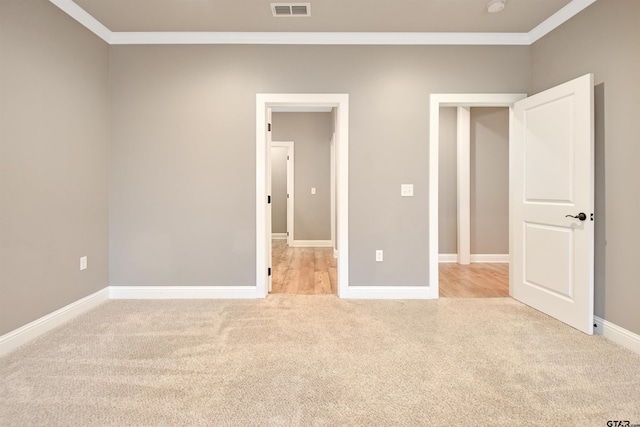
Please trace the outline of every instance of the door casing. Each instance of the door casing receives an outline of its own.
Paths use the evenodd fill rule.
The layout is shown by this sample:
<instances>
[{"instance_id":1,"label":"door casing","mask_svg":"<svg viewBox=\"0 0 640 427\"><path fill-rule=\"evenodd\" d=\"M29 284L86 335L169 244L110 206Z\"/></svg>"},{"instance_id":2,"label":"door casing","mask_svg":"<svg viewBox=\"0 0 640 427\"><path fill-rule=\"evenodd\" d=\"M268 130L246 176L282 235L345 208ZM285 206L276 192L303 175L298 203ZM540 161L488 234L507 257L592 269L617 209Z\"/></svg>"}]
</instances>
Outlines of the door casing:
<instances>
[{"instance_id":1,"label":"door casing","mask_svg":"<svg viewBox=\"0 0 640 427\"><path fill-rule=\"evenodd\" d=\"M269 209L267 202L269 177L270 149L268 142L268 117L272 107L336 107L335 137L337 212L336 236L338 243L338 296L348 295L349 277L348 195L349 177L348 171L349 157L349 94L256 94L256 296L267 297L269 279L268 272L271 256L271 227Z\"/></svg>"}]
</instances>

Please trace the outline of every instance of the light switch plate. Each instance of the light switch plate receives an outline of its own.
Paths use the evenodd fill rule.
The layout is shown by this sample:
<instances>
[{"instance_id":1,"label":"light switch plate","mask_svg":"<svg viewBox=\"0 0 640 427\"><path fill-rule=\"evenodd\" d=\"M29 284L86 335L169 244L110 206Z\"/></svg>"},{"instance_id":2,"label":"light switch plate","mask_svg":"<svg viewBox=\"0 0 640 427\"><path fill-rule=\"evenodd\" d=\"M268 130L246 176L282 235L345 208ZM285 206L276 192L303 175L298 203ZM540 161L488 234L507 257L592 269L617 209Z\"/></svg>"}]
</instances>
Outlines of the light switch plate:
<instances>
[{"instance_id":1,"label":"light switch plate","mask_svg":"<svg viewBox=\"0 0 640 427\"><path fill-rule=\"evenodd\" d=\"M84 256L80 258L80 270L86 270L88 265L87 262L87 256Z\"/></svg>"},{"instance_id":2,"label":"light switch plate","mask_svg":"<svg viewBox=\"0 0 640 427\"><path fill-rule=\"evenodd\" d=\"M383 250L376 250L376 262L382 262L383 260Z\"/></svg>"},{"instance_id":3,"label":"light switch plate","mask_svg":"<svg viewBox=\"0 0 640 427\"><path fill-rule=\"evenodd\" d=\"M313 187L311 189L311 194L315 195L316 193L316 189L317 188Z\"/></svg>"},{"instance_id":4,"label":"light switch plate","mask_svg":"<svg viewBox=\"0 0 640 427\"><path fill-rule=\"evenodd\" d=\"M413 184L401 184L401 196L404 197L413 197Z\"/></svg>"}]
</instances>

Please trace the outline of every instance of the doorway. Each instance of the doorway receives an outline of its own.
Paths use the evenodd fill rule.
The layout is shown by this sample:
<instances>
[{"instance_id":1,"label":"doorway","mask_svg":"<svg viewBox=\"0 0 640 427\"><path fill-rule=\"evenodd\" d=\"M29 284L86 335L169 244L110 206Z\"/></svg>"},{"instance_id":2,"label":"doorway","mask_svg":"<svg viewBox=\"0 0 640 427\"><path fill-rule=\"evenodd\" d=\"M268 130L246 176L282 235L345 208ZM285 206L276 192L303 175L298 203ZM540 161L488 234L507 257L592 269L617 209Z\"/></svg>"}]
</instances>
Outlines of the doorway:
<instances>
[{"instance_id":1,"label":"doorway","mask_svg":"<svg viewBox=\"0 0 640 427\"><path fill-rule=\"evenodd\" d=\"M256 249L256 286L258 294L266 297L271 287L272 260L271 199L269 192L271 185L270 147L272 136L272 109L290 108L299 110L321 108L330 108L335 109L335 227L335 240L337 247L337 262L336 271L338 296L347 296L349 288L348 263L348 119L348 94L257 94L256 99Z\"/></svg>"},{"instance_id":2,"label":"doorway","mask_svg":"<svg viewBox=\"0 0 640 427\"><path fill-rule=\"evenodd\" d=\"M337 294L336 260L333 256L332 211L334 192L330 186L336 181L330 175L335 169L332 165L331 147L334 133L335 114L334 107L306 108L302 111L296 108L272 108L271 178L272 214L272 264L271 293L280 293L306 295Z\"/></svg>"},{"instance_id":3,"label":"doorway","mask_svg":"<svg viewBox=\"0 0 640 427\"><path fill-rule=\"evenodd\" d=\"M438 291L438 228L439 116L441 106L509 106L509 181L510 185L509 212L510 222L509 245L509 295L517 300L557 319L587 334L593 334L593 308L594 172L594 95L593 74L587 74L528 97L523 94L432 94L430 100L430 134L429 249L430 285Z\"/></svg>"},{"instance_id":4,"label":"doorway","mask_svg":"<svg viewBox=\"0 0 640 427\"><path fill-rule=\"evenodd\" d=\"M439 217L440 205L439 201L440 181L440 117L441 107L453 107L468 110L473 107L508 107L510 117L513 103L526 97L526 94L432 94L430 100L430 120L429 171L429 265L430 285L434 287L435 294L439 296L440 284L439 280L440 276L439 267L440 256L439 243ZM462 233L469 233L470 224L465 232L464 228ZM511 281L509 281L509 293L511 293ZM469 204L464 205L470 210ZM465 196L465 201L468 196L468 191ZM456 190L457 195L461 192ZM511 246L511 239L508 245ZM466 238L461 236L463 240Z\"/></svg>"},{"instance_id":5,"label":"doorway","mask_svg":"<svg viewBox=\"0 0 640 427\"><path fill-rule=\"evenodd\" d=\"M271 146L271 168L272 222L272 240L285 240L288 246L292 246L294 233L295 181L295 158L294 141L272 141Z\"/></svg>"},{"instance_id":6,"label":"doorway","mask_svg":"<svg viewBox=\"0 0 640 427\"><path fill-rule=\"evenodd\" d=\"M508 297L509 224L509 112L507 107L440 107L439 188L439 297Z\"/></svg>"}]
</instances>

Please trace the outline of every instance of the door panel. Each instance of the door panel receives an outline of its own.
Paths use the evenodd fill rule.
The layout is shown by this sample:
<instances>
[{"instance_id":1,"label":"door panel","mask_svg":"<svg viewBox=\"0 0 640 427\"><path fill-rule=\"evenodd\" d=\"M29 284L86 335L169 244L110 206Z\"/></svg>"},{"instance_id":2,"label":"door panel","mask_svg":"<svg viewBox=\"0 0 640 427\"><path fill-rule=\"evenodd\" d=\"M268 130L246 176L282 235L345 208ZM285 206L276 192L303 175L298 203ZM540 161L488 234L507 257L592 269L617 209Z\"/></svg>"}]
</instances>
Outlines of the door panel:
<instances>
[{"instance_id":1,"label":"door panel","mask_svg":"<svg viewBox=\"0 0 640 427\"><path fill-rule=\"evenodd\" d=\"M540 224L525 223L524 240L523 244L524 250L524 284L566 298L572 298L573 293L571 284L572 256L571 258L573 236L566 227L556 227Z\"/></svg>"},{"instance_id":2,"label":"door panel","mask_svg":"<svg viewBox=\"0 0 640 427\"><path fill-rule=\"evenodd\" d=\"M574 97L565 97L557 100L553 100L545 104L525 110L526 129L524 150L525 172L525 199L530 202L571 203L573 199L573 164L574 152L572 132L574 126L573 119L573 109ZM567 143L557 143L562 141Z\"/></svg>"},{"instance_id":3,"label":"door panel","mask_svg":"<svg viewBox=\"0 0 640 427\"><path fill-rule=\"evenodd\" d=\"M593 148L593 78L590 74L514 103L511 140L511 181L512 225L511 276L513 297L588 334L593 334L593 226L592 215L594 203ZM582 211L587 215L584 221L566 215L576 215Z\"/></svg>"}]
</instances>

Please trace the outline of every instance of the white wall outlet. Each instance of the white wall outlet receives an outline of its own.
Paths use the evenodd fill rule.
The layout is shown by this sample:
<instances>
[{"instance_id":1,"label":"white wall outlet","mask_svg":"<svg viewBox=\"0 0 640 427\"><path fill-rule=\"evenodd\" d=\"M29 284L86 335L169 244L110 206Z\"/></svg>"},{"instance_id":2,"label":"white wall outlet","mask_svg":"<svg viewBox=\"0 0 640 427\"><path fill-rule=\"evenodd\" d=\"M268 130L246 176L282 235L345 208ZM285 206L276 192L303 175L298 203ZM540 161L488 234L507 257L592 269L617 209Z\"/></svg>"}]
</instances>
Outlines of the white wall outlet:
<instances>
[{"instance_id":1,"label":"white wall outlet","mask_svg":"<svg viewBox=\"0 0 640 427\"><path fill-rule=\"evenodd\" d=\"M84 256L80 258L80 270L86 270L88 265L87 262L87 256Z\"/></svg>"},{"instance_id":2,"label":"white wall outlet","mask_svg":"<svg viewBox=\"0 0 640 427\"><path fill-rule=\"evenodd\" d=\"M401 184L401 196L404 197L413 197L413 184Z\"/></svg>"},{"instance_id":3,"label":"white wall outlet","mask_svg":"<svg viewBox=\"0 0 640 427\"><path fill-rule=\"evenodd\" d=\"M383 260L383 250L376 250L376 262L382 262Z\"/></svg>"},{"instance_id":4,"label":"white wall outlet","mask_svg":"<svg viewBox=\"0 0 640 427\"><path fill-rule=\"evenodd\" d=\"M311 194L315 195L316 193L316 189L317 188L313 187L311 189Z\"/></svg>"}]
</instances>

